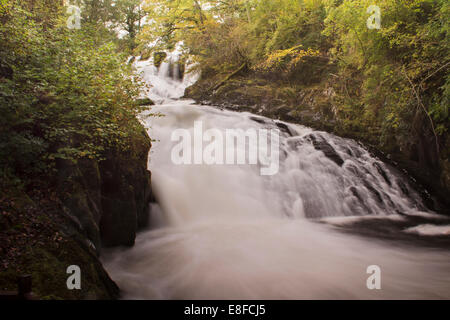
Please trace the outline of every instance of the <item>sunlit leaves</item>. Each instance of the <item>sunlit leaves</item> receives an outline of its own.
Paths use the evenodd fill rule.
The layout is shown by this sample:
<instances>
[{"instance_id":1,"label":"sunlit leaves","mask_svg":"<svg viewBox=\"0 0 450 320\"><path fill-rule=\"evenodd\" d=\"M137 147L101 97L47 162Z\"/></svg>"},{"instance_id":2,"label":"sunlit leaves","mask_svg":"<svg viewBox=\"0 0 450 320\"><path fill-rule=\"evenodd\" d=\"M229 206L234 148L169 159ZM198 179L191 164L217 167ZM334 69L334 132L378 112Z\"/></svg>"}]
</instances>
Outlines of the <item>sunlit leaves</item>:
<instances>
[{"instance_id":1,"label":"sunlit leaves","mask_svg":"<svg viewBox=\"0 0 450 320\"><path fill-rule=\"evenodd\" d=\"M94 25L84 25L81 30L74 31L66 28L63 20L54 22L53 27L49 28L45 26L35 16L17 6L9 11L5 23L0 26L0 61L1 65L0 86L0 162L2 170L8 169L9 174L29 174L47 170L54 165L57 159L76 161L80 159L103 159L105 150L112 148L125 150L129 148L133 135L140 134L140 129L135 116L141 109L134 103L140 92L140 81L135 78L129 65L125 63L126 57L118 52L115 44L97 34L98 28ZM7 174L3 170L0 175Z\"/></svg>"}]
</instances>

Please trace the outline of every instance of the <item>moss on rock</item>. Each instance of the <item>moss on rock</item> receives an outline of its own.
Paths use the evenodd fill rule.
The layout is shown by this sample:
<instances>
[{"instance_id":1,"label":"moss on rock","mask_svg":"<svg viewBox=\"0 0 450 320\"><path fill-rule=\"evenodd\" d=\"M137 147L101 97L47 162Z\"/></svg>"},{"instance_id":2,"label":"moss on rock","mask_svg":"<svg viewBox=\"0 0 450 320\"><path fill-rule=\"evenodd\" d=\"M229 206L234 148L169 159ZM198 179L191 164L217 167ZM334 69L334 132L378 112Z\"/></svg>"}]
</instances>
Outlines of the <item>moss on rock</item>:
<instances>
[{"instance_id":1,"label":"moss on rock","mask_svg":"<svg viewBox=\"0 0 450 320\"><path fill-rule=\"evenodd\" d=\"M132 138L128 150L119 150L112 148L106 153L106 159L99 162L95 160L83 160L76 163L61 160L58 164L56 182L41 180L27 193L22 190L8 190L0 193L0 290L15 290L17 276L24 274L32 274L33 291L40 299L116 299L119 295L119 289L103 268L98 258L103 246L133 245L137 230L148 223L149 207L151 196L150 173L147 169L147 156L152 143L145 130L141 125L141 131ZM67 290L66 281L69 276L66 271L69 265L78 265L81 270L81 290Z\"/></svg>"}]
</instances>

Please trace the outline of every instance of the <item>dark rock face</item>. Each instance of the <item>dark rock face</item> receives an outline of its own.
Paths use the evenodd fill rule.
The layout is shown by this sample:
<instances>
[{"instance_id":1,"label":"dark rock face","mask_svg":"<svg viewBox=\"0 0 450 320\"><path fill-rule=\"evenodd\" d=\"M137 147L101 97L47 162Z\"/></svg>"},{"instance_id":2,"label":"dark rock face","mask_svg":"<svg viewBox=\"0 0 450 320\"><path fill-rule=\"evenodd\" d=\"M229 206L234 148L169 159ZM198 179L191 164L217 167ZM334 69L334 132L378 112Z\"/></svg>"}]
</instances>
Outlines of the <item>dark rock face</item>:
<instances>
[{"instance_id":1,"label":"dark rock face","mask_svg":"<svg viewBox=\"0 0 450 320\"><path fill-rule=\"evenodd\" d=\"M167 56L168 55L164 52L154 52L153 56L154 60L154 66L158 68L159 68L161 64Z\"/></svg>"},{"instance_id":2,"label":"dark rock face","mask_svg":"<svg viewBox=\"0 0 450 320\"><path fill-rule=\"evenodd\" d=\"M147 168L147 156L152 143L143 128L142 134L133 143L128 152L119 152L115 150L111 150L107 153L106 160L98 162L93 160L80 161L77 165L64 162L59 165L60 189L64 191L63 202L67 212L79 225L84 232L86 237L93 243L98 255L102 246L117 246L121 245L132 246L138 229L145 227L148 222L149 212L149 204L151 197L151 176Z\"/></svg>"},{"instance_id":3,"label":"dark rock face","mask_svg":"<svg viewBox=\"0 0 450 320\"><path fill-rule=\"evenodd\" d=\"M355 196L364 211L370 214L372 214L372 211L370 207L366 205L364 197L363 197L355 186L351 186L349 190L352 192L353 196Z\"/></svg>"},{"instance_id":4,"label":"dark rock face","mask_svg":"<svg viewBox=\"0 0 450 320\"><path fill-rule=\"evenodd\" d=\"M33 244L24 241L22 249L24 260L18 261L18 265L27 267L26 272L33 275L33 286L40 297L48 299L115 299L119 297L119 288L106 272L98 258L103 246L133 245L137 230L147 224L149 216L149 203L152 197L150 181L150 173L147 169L147 160L151 142L143 127L141 133L134 133L128 142L127 150L108 150L105 155L106 160L101 161L85 159L75 163L60 158L57 163L57 178L48 182L51 187L32 193L33 198L29 198L27 194L21 191L17 195L11 194L12 199L22 199L14 209L14 224L7 219L0 219L0 229L12 230L15 224L27 225L27 231L32 235L24 235L24 240L34 239ZM67 290L66 283L67 277L66 268L73 263L81 267L82 273L82 290ZM15 287L17 269L12 268L7 272L0 272L0 283ZM5 205L0 200L0 208L3 213Z\"/></svg>"},{"instance_id":5,"label":"dark rock face","mask_svg":"<svg viewBox=\"0 0 450 320\"><path fill-rule=\"evenodd\" d=\"M339 166L343 166L341 165L345 162L344 161L329 143L325 141L322 137L318 137L313 135L309 135L308 137L312 143L315 149L318 150L322 151L326 157L327 157L334 162Z\"/></svg>"},{"instance_id":6,"label":"dark rock face","mask_svg":"<svg viewBox=\"0 0 450 320\"><path fill-rule=\"evenodd\" d=\"M294 136L294 134L289 127L289 126L281 122L275 122L275 123L280 130L284 132L290 136Z\"/></svg>"},{"instance_id":7,"label":"dark rock face","mask_svg":"<svg viewBox=\"0 0 450 320\"><path fill-rule=\"evenodd\" d=\"M117 161L112 158L100 163L100 170L102 178L102 184L101 188L102 192L101 202L103 210L99 226L102 244L104 246L115 246L122 245L133 246L137 230L146 226L148 222L149 210L149 204L151 195L150 174L142 164L146 164L146 159L134 159L135 163L132 161L125 162Z\"/></svg>"},{"instance_id":8,"label":"dark rock face","mask_svg":"<svg viewBox=\"0 0 450 320\"><path fill-rule=\"evenodd\" d=\"M250 119L256 122L261 124L265 124L266 123L264 119L262 118L257 117L253 116L251 116Z\"/></svg>"},{"instance_id":9,"label":"dark rock face","mask_svg":"<svg viewBox=\"0 0 450 320\"><path fill-rule=\"evenodd\" d=\"M393 185L392 184L392 183L388 177L386 173L383 169L380 164L375 162L373 165L377 170L379 173L384 179L389 186Z\"/></svg>"},{"instance_id":10,"label":"dark rock face","mask_svg":"<svg viewBox=\"0 0 450 320\"><path fill-rule=\"evenodd\" d=\"M147 169L147 158L151 143L144 129L143 129L141 138L135 142L128 154L122 154L112 151L105 161L99 163L101 182L101 198L102 214L99 223L99 227L102 245L104 246L133 245L136 235L137 230L146 226L148 222L149 212L149 204L151 197L151 177L150 173Z\"/></svg>"}]
</instances>

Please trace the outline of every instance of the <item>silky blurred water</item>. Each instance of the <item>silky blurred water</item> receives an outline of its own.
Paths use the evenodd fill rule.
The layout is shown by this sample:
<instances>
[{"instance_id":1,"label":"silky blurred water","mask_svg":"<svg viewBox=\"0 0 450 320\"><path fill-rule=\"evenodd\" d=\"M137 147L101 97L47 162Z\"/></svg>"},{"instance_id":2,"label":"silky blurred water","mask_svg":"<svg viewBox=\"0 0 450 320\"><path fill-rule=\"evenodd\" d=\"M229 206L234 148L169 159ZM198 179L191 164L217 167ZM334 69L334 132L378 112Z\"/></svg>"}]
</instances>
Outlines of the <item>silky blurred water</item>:
<instances>
[{"instance_id":1,"label":"silky blurred water","mask_svg":"<svg viewBox=\"0 0 450 320\"><path fill-rule=\"evenodd\" d=\"M410 216L435 217L423 204L419 196L400 173L372 156L358 143L299 125L278 122L248 113L239 113L195 104L188 100L178 100L191 80L167 78L167 64L158 69L142 62L139 69L144 70L144 78L153 85L152 95L160 104L152 108L151 113L161 113L164 117L153 117L143 114L142 121L155 141L149 156L149 167L152 172L152 185L158 204L152 204L151 222L152 229L138 234L134 248L108 250L103 259L107 270L120 287L125 299L389 299L450 298L450 253L444 249L419 247L339 232L333 225L370 218L391 221L399 221ZM278 174L262 177L258 165L175 165L171 159L171 151L176 143L170 140L173 130L182 128L193 132L194 121L201 121L205 130L214 128L223 132L228 129L280 129L280 165ZM378 265L381 269L381 290L369 290L365 283L370 275L365 272L369 265ZM326 142L329 149L343 161L336 162L313 142ZM449 228L448 223L436 229L445 234Z\"/></svg>"}]
</instances>

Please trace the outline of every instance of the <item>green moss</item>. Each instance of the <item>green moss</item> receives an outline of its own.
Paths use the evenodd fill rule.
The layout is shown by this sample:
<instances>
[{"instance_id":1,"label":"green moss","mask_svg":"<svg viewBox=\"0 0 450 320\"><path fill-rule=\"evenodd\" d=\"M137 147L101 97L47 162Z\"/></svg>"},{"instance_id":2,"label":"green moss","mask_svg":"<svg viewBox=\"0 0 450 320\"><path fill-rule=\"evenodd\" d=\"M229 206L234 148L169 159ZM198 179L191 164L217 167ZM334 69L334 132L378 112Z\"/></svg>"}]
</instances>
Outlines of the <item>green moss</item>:
<instances>
[{"instance_id":1,"label":"green moss","mask_svg":"<svg viewBox=\"0 0 450 320\"><path fill-rule=\"evenodd\" d=\"M158 68L159 68L162 62L163 62L167 55L165 52L154 52L153 56L154 60L154 66Z\"/></svg>"},{"instance_id":2,"label":"green moss","mask_svg":"<svg viewBox=\"0 0 450 320\"><path fill-rule=\"evenodd\" d=\"M33 293L41 299L110 299L115 297L110 293L102 278L99 275L103 273L99 268L101 267L98 261L90 254L80 247L76 242L70 240L57 247L48 248L40 247L29 248L24 254L24 258L20 264L20 274L32 274ZM0 273L0 287L3 290L17 290L17 276L19 273L16 269L10 268ZM68 265L78 265L81 270L81 290L68 290L66 283L69 276L66 272Z\"/></svg>"},{"instance_id":3,"label":"green moss","mask_svg":"<svg viewBox=\"0 0 450 320\"><path fill-rule=\"evenodd\" d=\"M7 214L2 214L1 224L4 228L0 229L0 238L2 242L0 246L0 290L17 291L17 277L29 273L32 277L32 291L39 299L115 299L118 295L118 289L104 270L93 249L88 246L86 238L78 229L62 212L58 201L50 201L51 194L45 193L49 197L43 200L30 201L26 195L11 190L11 195L7 201L0 202L0 211ZM65 284L69 275L65 272L70 265L78 265L81 269L81 290L69 290ZM18 202L19 198L28 199L28 204L25 208ZM3 223L5 219L7 223Z\"/></svg>"}]
</instances>

